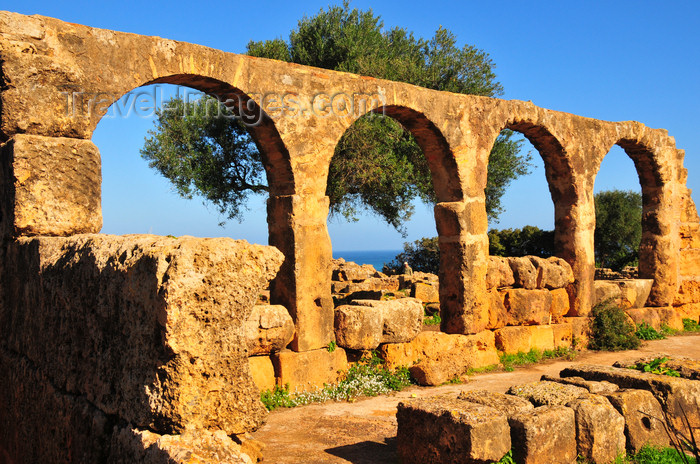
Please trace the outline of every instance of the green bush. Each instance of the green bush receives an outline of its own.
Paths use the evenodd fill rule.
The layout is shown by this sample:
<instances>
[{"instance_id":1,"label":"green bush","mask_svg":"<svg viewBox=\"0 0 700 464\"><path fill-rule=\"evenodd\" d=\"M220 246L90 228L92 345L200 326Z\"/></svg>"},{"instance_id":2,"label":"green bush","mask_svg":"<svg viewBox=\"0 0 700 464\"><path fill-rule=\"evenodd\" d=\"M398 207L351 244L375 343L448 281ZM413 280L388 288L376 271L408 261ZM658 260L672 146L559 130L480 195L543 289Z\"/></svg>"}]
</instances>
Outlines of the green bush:
<instances>
[{"instance_id":1,"label":"green bush","mask_svg":"<svg viewBox=\"0 0 700 464\"><path fill-rule=\"evenodd\" d=\"M638 338L642 340L654 340L665 339L666 335L662 332L655 329L644 321L639 325L638 325L635 333Z\"/></svg>"},{"instance_id":2,"label":"green bush","mask_svg":"<svg viewBox=\"0 0 700 464\"><path fill-rule=\"evenodd\" d=\"M595 306L592 311L591 332L589 343L589 348L596 350L618 351L638 348L642 344L639 338L635 333L636 331L634 325L630 323L624 311L615 305L610 301L605 301Z\"/></svg>"},{"instance_id":3,"label":"green bush","mask_svg":"<svg viewBox=\"0 0 700 464\"><path fill-rule=\"evenodd\" d=\"M700 324L696 321L692 319L688 318L684 318L682 321L683 323L684 331L689 332L700 332Z\"/></svg>"},{"instance_id":4,"label":"green bush","mask_svg":"<svg viewBox=\"0 0 700 464\"><path fill-rule=\"evenodd\" d=\"M569 360L573 360L577 352L569 348L560 347L553 350L547 350L531 349L528 353L520 352L513 354L500 354L500 361L505 371L512 371L515 366L521 366L538 363L544 360L551 359L557 359L564 358Z\"/></svg>"}]
</instances>

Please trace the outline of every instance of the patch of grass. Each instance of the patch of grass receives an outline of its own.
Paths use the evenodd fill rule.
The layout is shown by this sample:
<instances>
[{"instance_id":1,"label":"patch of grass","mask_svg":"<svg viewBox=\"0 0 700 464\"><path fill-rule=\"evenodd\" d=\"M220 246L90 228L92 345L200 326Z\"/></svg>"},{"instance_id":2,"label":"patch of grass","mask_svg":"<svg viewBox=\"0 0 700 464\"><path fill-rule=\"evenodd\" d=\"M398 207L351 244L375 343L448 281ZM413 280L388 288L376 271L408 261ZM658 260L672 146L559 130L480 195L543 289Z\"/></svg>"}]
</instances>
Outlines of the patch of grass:
<instances>
[{"instance_id":1,"label":"patch of grass","mask_svg":"<svg viewBox=\"0 0 700 464\"><path fill-rule=\"evenodd\" d=\"M635 334L636 330L633 324L629 322L627 316L622 309L609 300L596 305L592 310L591 335L588 348L596 350L602 350L615 351L633 349L638 348L641 344L639 337Z\"/></svg>"},{"instance_id":2,"label":"patch of grass","mask_svg":"<svg viewBox=\"0 0 700 464\"><path fill-rule=\"evenodd\" d=\"M622 463L647 464L684 464L697 463L694 458L683 456L676 450L672 448L658 448L646 445L636 454L631 456L628 456L627 461L622 461Z\"/></svg>"},{"instance_id":3,"label":"patch of grass","mask_svg":"<svg viewBox=\"0 0 700 464\"><path fill-rule=\"evenodd\" d=\"M682 319L682 320L685 333L686 332L700 332L700 324L695 320L689 318L686 318Z\"/></svg>"},{"instance_id":4,"label":"patch of grass","mask_svg":"<svg viewBox=\"0 0 700 464\"><path fill-rule=\"evenodd\" d=\"M533 364L549 359L558 359L562 358L572 360L576 354L575 350L569 348L561 347L554 350L544 350L533 349L526 353L520 352L513 354L505 354L500 355L500 361L505 371L512 371L517 366L521 366Z\"/></svg>"},{"instance_id":5,"label":"patch of grass","mask_svg":"<svg viewBox=\"0 0 700 464\"><path fill-rule=\"evenodd\" d=\"M496 464L515 464L515 462L512 455L512 450L509 450L498 462L497 460Z\"/></svg>"},{"instance_id":6,"label":"patch of grass","mask_svg":"<svg viewBox=\"0 0 700 464\"><path fill-rule=\"evenodd\" d=\"M306 404L330 401L352 401L355 397L366 396L375 396L401 390L413 384L407 367L400 367L393 371L386 368L382 359L377 356L376 352L372 352L371 355L365 356L357 363L351 366L338 383L325 385L322 389L312 392L290 393L288 385L284 388L277 387L272 391L268 390L261 393L261 400L269 411L281 407L293 407Z\"/></svg>"},{"instance_id":7,"label":"patch of grass","mask_svg":"<svg viewBox=\"0 0 700 464\"><path fill-rule=\"evenodd\" d=\"M662 332L655 329L644 321L636 327L635 335L641 340L656 340L665 339L666 335Z\"/></svg>"},{"instance_id":8,"label":"patch of grass","mask_svg":"<svg viewBox=\"0 0 700 464\"><path fill-rule=\"evenodd\" d=\"M497 370L501 366L494 364L493 365L483 366L485 367L472 368L468 368L466 374L470 376L472 375L491 372Z\"/></svg>"},{"instance_id":9,"label":"patch of grass","mask_svg":"<svg viewBox=\"0 0 700 464\"><path fill-rule=\"evenodd\" d=\"M441 319L440 315L436 313L432 316L425 315L423 321L425 325L440 325L441 323Z\"/></svg>"},{"instance_id":10,"label":"patch of grass","mask_svg":"<svg viewBox=\"0 0 700 464\"><path fill-rule=\"evenodd\" d=\"M654 359L647 362L642 362L638 363L634 366L631 366L630 369L635 369L640 371L645 372L661 375L665 375L675 377L680 377L680 373L673 369L666 367L665 365L668 360L668 357L659 357Z\"/></svg>"}]
</instances>

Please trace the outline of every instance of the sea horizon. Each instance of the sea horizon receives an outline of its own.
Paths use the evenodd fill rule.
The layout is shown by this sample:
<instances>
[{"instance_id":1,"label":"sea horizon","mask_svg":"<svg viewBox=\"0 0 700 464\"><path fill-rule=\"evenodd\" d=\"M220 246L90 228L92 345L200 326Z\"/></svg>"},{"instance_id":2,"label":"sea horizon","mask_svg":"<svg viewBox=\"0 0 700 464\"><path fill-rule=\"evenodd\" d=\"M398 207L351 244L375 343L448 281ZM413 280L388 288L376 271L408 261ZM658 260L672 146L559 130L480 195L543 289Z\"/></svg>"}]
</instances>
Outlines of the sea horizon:
<instances>
[{"instance_id":1,"label":"sea horizon","mask_svg":"<svg viewBox=\"0 0 700 464\"><path fill-rule=\"evenodd\" d=\"M385 263L390 263L397 255L404 250L398 249L393 250L334 250L332 254L333 259L343 258L346 261L354 262L361 265L366 264L372 265L377 271L381 271Z\"/></svg>"}]
</instances>

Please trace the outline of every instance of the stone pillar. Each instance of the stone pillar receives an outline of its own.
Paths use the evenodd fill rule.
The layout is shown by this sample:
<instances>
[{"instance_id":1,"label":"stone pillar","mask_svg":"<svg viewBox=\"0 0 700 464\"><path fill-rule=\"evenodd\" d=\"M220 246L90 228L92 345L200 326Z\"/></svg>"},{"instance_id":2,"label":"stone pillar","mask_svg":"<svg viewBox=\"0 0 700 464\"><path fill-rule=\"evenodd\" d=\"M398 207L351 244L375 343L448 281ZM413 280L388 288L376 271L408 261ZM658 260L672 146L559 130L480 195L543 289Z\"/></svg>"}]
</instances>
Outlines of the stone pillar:
<instances>
[{"instance_id":1,"label":"stone pillar","mask_svg":"<svg viewBox=\"0 0 700 464\"><path fill-rule=\"evenodd\" d=\"M594 249L595 212L592 186L578 189L571 189L577 194L573 197L563 196L554 200L555 208L555 247L557 256L563 258L571 265L575 280L567 289L570 300L570 308L569 315L576 316L589 316L591 309L594 291L595 260Z\"/></svg>"},{"instance_id":2,"label":"stone pillar","mask_svg":"<svg viewBox=\"0 0 700 464\"><path fill-rule=\"evenodd\" d=\"M2 195L0 210L0 219L3 237L32 236L36 235L53 236L68 236L81 233L98 233L102 226L101 203L101 168L99 151L91 141L79 139L16 134L0 147L1 157L0 191Z\"/></svg>"},{"instance_id":3,"label":"stone pillar","mask_svg":"<svg viewBox=\"0 0 700 464\"><path fill-rule=\"evenodd\" d=\"M485 330L488 321L489 301L487 297L486 278L488 263L488 244L486 212L483 198L459 202L448 202L438 203L435 207L436 224L439 236L440 256L440 296L442 319L441 330L447 333L472 334Z\"/></svg>"},{"instance_id":4,"label":"stone pillar","mask_svg":"<svg viewBox=\"0 0 700 464\"><path fill-rule=\"evenodd\" d=\"M682 195L675 195L673 183L669 182L659 187L652 187L646 183L642 184L643 201L642 224L642 237L639 252L639 278L655 279L646 305L653 306L667 306L672 304L678 290L679 258L679 251L681 246L679 232L680 203L682 203Z\"/></svg>"},{"instance_id":5,"label":"stone pillar","mask_svg":"<svg viewBox=\"0 0 700 464\"><path fill-rule=\"evenodd\" d=\"M277 277L271 283L271 304L281 304L287 308L295 322L296 332L291 348L296 351L307 351L324 347L333 340L334 307L330 290L332 250L326 222L329 210L329 197L315 197L308 195L281 195L269 197L268 207L269 244L278 248L286 257Z\"/></svg>"}]
</instances>

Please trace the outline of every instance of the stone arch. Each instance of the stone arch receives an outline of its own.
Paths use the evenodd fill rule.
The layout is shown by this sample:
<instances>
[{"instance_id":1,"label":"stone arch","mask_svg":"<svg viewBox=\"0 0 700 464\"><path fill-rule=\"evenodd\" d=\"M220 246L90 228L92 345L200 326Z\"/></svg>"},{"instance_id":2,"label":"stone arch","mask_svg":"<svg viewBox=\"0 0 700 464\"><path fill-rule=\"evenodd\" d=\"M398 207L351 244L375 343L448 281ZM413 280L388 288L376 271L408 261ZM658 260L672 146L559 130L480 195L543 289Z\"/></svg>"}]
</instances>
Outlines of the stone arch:
<instances>
[{"instance_id":1,"label":"stone arch","mask_svg":"<svg viewBox=\"0 0 700 464\"><path fill-rule=\"evenodd\" d=\"M555 211L555 253L564 259L568 258L567 247L571 216L569 212L570 208L575 199L576 194L574 184L574 168L561 141L553 133L547 126L525 119L516 119L504 124L498 133L505 129L510 129L523 135L536 149L544 162L545 174Z\"/></svg>"},{"instance_id":2,"label":"stone arch","mask_svg":"<svg viewBox=\"0 0 700 464\"><path fill-rule=\"evenodd\" d=\"M663 159L662 144L654 144L652 148L644 139L632 134L626 134L607 147L606 156L614 144L620 146L634 163L642 191L642 236L639 251L639 278L654 280L651 293L647 304L654 306L663 306L671 303L677 287L677 275L676 269L678 249L669 238L674 236L674 224L677 220L674 211L673 177L670 171L671 163ZM603 157L595 165L595 176L599 172Z\"/></svg>"},{"instance_id":3,"label":"stone arch","mask_svg":"<svg viewBox=\"0 0 700 464\"><path fill-rule=\"evenodd\" d=\"M594 263L592 237L594 225L590 223L593 200L592 192L585 187L584 175L585 167L582 160L577 158L567 150L568 140L564 140L560 134L569 132L539 121L537 117L513 117L503 123L492 138L491 147L501 130L510 129L520 133L528 139L543 159L547 183L554 206L554 235L555 255L567 261L572 267L575 281L567 289L571 306L570 314L584 316L590 312L593 293ZM483 188L487 184L484 178Z\"/></svg>"},{"instance_id":4,"label":"stone arch","mask_svg":"<svg viewBox=\"0 0 700 464\"><path fill-rule=\"evenodd\" d=\"M427 160L431 172L437 203L462 201L464 197L456 161L448 142L440 130L424 113L403 105L387 105L373 110L374 113L386 115L396 120L412 134Z\"/></svg>"},{"instance_id":5,"label":"stone arch","mask_svg":"<svg viewBox=\"0 0 700 464\"><path fill-rule=\"evenodd\" d=\"M224 81L211 77L194 74L173 74L151 80L124 92L119 98L140 87L155 84L169 84L183 86L198 90L216 98L228 107L246 123L249 132L261 155L266 172L271 195L289 195L294 193L294 177L290 161L290 156L273 121L257 103L254 99L241 90ZM90 130L92 133L102 117L91 120Z\"/></svg>"}]
</instances>

